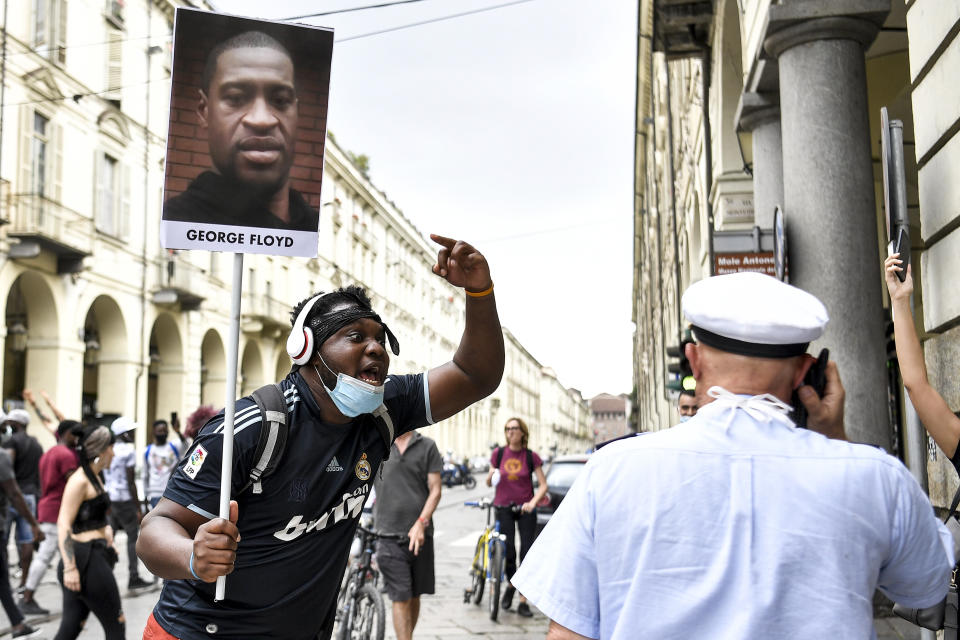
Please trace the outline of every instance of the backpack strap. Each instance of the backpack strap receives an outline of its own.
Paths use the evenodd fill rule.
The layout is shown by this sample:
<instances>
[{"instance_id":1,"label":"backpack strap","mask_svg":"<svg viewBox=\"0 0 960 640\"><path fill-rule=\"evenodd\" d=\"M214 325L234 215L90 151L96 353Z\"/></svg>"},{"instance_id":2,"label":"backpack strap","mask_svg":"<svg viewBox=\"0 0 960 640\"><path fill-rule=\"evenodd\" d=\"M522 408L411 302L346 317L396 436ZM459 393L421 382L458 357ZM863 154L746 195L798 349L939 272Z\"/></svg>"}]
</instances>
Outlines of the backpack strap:
<instances>
[{"instance_id":1,"label":"backpack strap","mask_svg":"<svg viewBox=\"0 0 960 640\"><path fill-rule=\"evenodd\" d=\"M167 443L174 453L176 458L179 459L180 454L178 449L173 443L169 442Z\"/></svg>"},{"instance_id":2,"label":"backpack strap","mask_svg":"<svg viewBox=\"0 0 960 640\"><path fill-rule=\"evenodd\" d=\"M532 485L534 474L534 460L532 451L528 448L526 448L526 455L528 466L528 470L530 475L531 483Z\"/></svg>"},{"instance_id":3,"label":"backpack strap","mask_svg":"<svg viewBox=\"0 0 960 640\"><path fill-rule=\"evenodd\" d=\"M252 398L259 408L262 422L260 427L258 444L254 456L254 465L250 472L246 485L241 489L240 493L253 485L253 493L258 494L262 492L261 480L273 473L283 455L288 433L286 404L282 390L279 384L274 383L263 386L252 393Z\"/></svg>"},{"instance_id":4,"label":"backpack strap","mask_svg":"<svg viewBox=\"0 0 960 640\"><path fill-rule=\"evenodd\" d=\"M385 462L389 457L395 436L395 427L386 405L382 404L370 414L384 442L386 450L383 460Z\"/></svg>"},{"instance_id":5,"label":"backpack strap","mask_svg":"<svg viewBox=\"0 0 960 640\"><path fill-rule=\"evenodd\" d=\"M503 455L503 448L498 446L496 450L495 467L497 469L499 469L502 461Z\"/></svg>"}]
</instances>

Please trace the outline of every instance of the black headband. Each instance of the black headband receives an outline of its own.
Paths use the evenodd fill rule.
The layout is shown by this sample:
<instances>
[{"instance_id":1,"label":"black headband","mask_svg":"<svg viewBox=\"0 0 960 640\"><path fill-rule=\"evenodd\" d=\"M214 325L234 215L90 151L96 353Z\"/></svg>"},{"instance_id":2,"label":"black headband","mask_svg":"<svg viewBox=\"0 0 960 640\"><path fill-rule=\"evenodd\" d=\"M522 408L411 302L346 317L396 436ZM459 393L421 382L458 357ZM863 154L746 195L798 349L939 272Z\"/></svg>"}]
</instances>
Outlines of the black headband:
<instances>
[{"instance_id":1,"label":"black headband","mask_svg":"<svg viewBox=\"0 0 960 640\"><path fill-rule=\"evenodd\" d=\"M788 358L802 355L806 353L809 343L777 344L766 344L747 342L719 335L697 326L691 325L692 330L698 341L708 346L727 352L751 357L774 358Z\"/></svg>"},{"instance_id":2,"label":"black headband","mask_svg":"<svg viewBox=\"0 0 960 640\"><path fill-rule=\"evenodd\" d=\"M385 332L392 351L394 355L399 355L399 345L395 336L386 324L381 320L380 316L371 309L360 306L350 306L345 308L341 308L316 317L309 321L309 325L314 334L317 349L335 333L347 325L357 320L367 318L372 319L381 325Z\"/></svg>"}]
</instances>

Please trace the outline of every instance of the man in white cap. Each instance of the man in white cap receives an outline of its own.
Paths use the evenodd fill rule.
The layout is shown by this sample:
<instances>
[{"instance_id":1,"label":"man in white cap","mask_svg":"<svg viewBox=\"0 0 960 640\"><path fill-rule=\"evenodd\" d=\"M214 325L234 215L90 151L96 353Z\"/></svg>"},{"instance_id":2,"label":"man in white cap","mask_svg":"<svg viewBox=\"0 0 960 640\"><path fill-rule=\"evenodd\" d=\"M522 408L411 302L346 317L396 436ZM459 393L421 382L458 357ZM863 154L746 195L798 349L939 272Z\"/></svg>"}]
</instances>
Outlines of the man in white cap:
<instances>
[{"instance_id":1,"label":"man in white cap","mask_svg":"<svg viewBox=\"0 0 960 640\"><path fill-rule=\"evenodd\" d=\"M136 542L138 537L140 524L144 514L135 481L136 452L133 442L133 432L138 426L130 417L120 416L112 422L111 429L116 439L114 446L114 456L106 475L106 486L111 502L110 520L115 531L122 529L126 532L129 570L128 589L134 590L152 586L154 582L143 580L139 575L139 568L136 553Z\"/></svg>"},{"instance_id":2,"label":"man in white cap","mask_svg":"<svg viewBox=\"0 0 960 640\"><path fill-rule=\"evenodd\" d=\"M512 582L552 621L547 639L726 638L874 638L872 600L875 588L908 607L931 607L945 597L953 561L952 541L916 481L899 461L874 447L843 441L843 391L835 364L829 364L824 399L800 383L814 360L805 353L809 342L822 335L828 313L817 298L765 275L744 273L709 278L691 286L683 296L683 309L698 343L686 349L696 379L699 409L695 417L679 426L611 444L594 455L528 554ZM797 388L809 415L809 429L798 428L788 417L791 394Z\"/></svg>"}]
</instances>

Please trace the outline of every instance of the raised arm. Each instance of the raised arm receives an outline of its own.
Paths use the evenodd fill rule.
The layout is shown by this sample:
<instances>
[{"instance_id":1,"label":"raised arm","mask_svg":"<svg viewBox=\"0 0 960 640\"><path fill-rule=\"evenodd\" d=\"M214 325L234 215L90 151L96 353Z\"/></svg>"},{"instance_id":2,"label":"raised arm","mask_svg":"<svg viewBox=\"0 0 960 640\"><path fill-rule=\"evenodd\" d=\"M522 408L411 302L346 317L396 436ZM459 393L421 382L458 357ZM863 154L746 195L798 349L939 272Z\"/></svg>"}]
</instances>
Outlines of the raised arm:
<instances>
[{"instance_id":1,"label":"raised arm","mask_svg":"<svg viewBox=\"0 0 960 640\"><path fill-rule=\"evenodd\" d=\"M58 421L62 421L66 419L64 415L55 404L49 396L45 390L41 390L40 393L46 403Z\"/></svg>"},{"instance_id":2,"label":"raised arm","mask_svg":"<svg viewBox=\"0 0 960 640\"><path fill-rule=\"evenodd\" d=\"M912 268L908 265L905 280L901 283L896 274L903 269L898 254L894 253L885 260L885 279L890 293L897 355L903 383L909 393L911 402L916 410L921 422L943 452L950 458L954 458L960 439L960 419L955 415L939 393L929 384L921 346L916 332L910 307L910 296L913 291Z\"/></svg>"},{"instance_id":3,"label":"raised arm","mask_svg":"<svg viewBox=\"0 0 960 640\"><path fill-rule=\"evenodd\" d=\"M33 408L35 412L47 430L56 436L57 423L40 408L36 401L35 397L31 389L24 389L22 394L25 401L29 403Z\"/></svg>"},{"instance_id":4,"label":"raised arm","mask_svg":"<svg viewBox=\"0 0 960 640\"><path fill-rule=\"evenodd\" d=\"M443 420L493 392L500 383L504 366L504 346L489 267L484 256L468 243L432 234L431 239L441 246L433 272L455 286L464 288L467 294L465 328L459 345L451 361L429 371L431 412L435 421Z\"/></svg>"}]
</instances>

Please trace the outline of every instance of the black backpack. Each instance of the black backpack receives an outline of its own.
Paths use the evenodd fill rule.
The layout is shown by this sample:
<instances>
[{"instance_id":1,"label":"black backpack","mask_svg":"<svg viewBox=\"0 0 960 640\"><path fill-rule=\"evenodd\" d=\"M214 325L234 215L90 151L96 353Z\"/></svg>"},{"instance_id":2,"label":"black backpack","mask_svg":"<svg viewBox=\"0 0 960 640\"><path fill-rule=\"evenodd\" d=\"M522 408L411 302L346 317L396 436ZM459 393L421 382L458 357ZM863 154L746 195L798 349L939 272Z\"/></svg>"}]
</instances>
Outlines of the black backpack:
<instances>
[{"instance_id":1,"label":"black backpack","mask_svg":"<svg viewBox=\"0 0 960 640\"><path fill-rule=\"evenodd\" d=\"M289 428L287 421L287 410L286 403L280 384L274 383L263 386L251 394L260 411L262 421L254 457L255 463L249 474L247 482L239 493L242 493L252 486L255 494L262 493L261 481L273 473L281 460L285 449ZM386 447L384 462L388 459L393 441L395 431L393 422L385 405L381 405L371 414L364 414L360 417L365 427L371 420L378 430Z\"/></svg>"}]
</instances>

